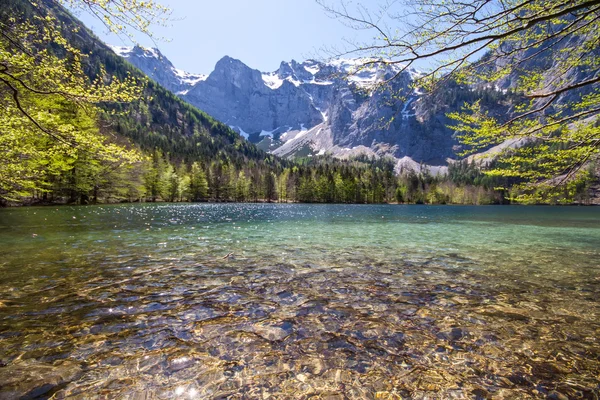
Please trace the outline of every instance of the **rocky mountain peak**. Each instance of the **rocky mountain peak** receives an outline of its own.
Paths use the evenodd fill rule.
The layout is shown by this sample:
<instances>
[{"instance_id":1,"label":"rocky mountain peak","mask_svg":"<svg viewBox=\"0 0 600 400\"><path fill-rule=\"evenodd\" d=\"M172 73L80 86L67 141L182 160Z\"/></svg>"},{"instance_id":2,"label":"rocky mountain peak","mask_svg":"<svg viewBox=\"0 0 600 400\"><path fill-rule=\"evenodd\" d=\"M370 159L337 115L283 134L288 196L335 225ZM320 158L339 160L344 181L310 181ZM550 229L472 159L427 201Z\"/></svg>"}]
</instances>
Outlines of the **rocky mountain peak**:
<instances>
[{"instance_id":1,"label":"rocky mountain peak","mask_svg":"<svg viewBox=\"0 0 600 400\"><path fill-rule=\"evenodd\" d=\"M162 54L158 48L145 48L137 44L133 46L118 46L108 45L116 54L122 57L127 58L135 56L137 57L154 58L158 60L161 60L165 63L172 66L171 62L166 58Z\"/></svg>"},{"instance_id":2,"label":"rocky mountain peak","mask_svg":"<svg viewBox=\"0 0 600 400\"><path fill-rule=\"evenodd\" d=\"M207 75L189 73L185 71L175 68L173 64L156 48L145 48L138 45L132 46L108 46L118 55L126 59L140 69L150 77L172 92L180 94L187 93L187 91L199 81L206 79Z\"/></svg>"},{"instance_id":3,"label":"rocky mountain peak","mask_svg":"<svg viewBox=\"0 0 600 400\"><path fill-rule=\"evenodd\" d=\"M260 71L252 69L239 60L228 56L225 56L216 63L214 71L209 75L208 79L212 82L225 82L234 86L242 90L253 90L258 86L262 86L262 80Z\"/></svg>"},{"instance_id":4,"label":"rocky mountain peak","mask_svg":"<svg viewBox=\"0 0 600 400\"><path fill-rule=\"evenodd\" d=\"M413 77L419 72L412 70L406 71L388 94L382 92L370 93L364 90L397 74L403 67L375 60L353 59L290 61L283 61L277 70L270 72L261 72L232 57L225 56L216 63L214 70L207 78L198 79L183 89L175 90L183 99L229 125L243 136L266 150L281 156L328 154L340 157L362 154L414 159L417 163L441 162L454 155L452 133L445 127L446 119L436 117L425 123L417 119L420 106L420 93L410 87ZM162 66L151 64L152 54L117 49L117 51L153 78L168 88L175 86L169 79L176 78L181 88L181 80L170 63L163 61ZM391 95L404 94L400 100Z\"/></svg>"},{"instance_id":5,"label":"rocky mountain peak","mask_svg":"<svg viewBox=\"0 0 600 400\"><path fill-rule=\"evenodd\" d=\"M253 70L241 61L232 57L226 55L219 60L217 62L215 66L214 71L227 70Z\"/></svg>"}]
</instances>

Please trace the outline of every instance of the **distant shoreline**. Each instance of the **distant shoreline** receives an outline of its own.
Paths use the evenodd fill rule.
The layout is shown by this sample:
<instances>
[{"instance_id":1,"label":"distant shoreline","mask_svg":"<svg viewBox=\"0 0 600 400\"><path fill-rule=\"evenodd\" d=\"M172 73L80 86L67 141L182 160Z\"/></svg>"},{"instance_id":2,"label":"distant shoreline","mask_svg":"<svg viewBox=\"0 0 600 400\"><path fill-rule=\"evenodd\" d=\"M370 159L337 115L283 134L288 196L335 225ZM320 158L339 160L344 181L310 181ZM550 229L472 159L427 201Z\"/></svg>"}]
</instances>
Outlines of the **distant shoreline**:
<instances>
[{"instance_id":1,"label":"distant shoreline","mask_svg":"<svg viewBox=\"0 0 600 400\"><path fill-rule=\"evenodd\" d=\"M402 206L475 206L479 207L500 206L538 206L561 207L580 207L578 206L589 207L600 206L600 203L578 203L560 204L538 203L533 204L517 203L474 204L470 203L399 203L395 202L377 203L369 203L313 202L271 201L261 200L256 201L245 201L241 202L229 201L209 201L189 202L183 201L179 202L157 201L153 202L149 201L137 201L131 202L127 201L121 202L102 202L85 204L69 203L53 203L45 202L22 204L14 203L10 204L1 204L0 209L28 208L29 207L62 207L69 206L73 207L88 206L104 206L144 204L171 205L185 204L189 205L206 204L266 204L281 205L286 204L290 205L294 204L315 205L355 205L372 206L379 205Z\"/></svg>"}]
</instances>

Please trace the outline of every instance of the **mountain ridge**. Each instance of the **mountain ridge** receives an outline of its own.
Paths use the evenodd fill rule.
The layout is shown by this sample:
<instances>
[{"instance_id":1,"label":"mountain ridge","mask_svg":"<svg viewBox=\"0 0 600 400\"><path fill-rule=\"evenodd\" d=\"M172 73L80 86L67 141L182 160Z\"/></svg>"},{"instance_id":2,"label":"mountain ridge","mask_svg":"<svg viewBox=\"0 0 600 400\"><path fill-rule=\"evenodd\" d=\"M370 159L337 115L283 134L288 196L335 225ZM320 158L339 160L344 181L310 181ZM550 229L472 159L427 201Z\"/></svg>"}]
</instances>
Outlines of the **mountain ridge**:
<instances>
[{"instance_id":1,"label":"mountain ridge","mask_svg":"<svg viewBox=\"0 0 600 400\"><path fill-rule=\"evenodd\" d=\"M251 68L239 60L226 56L217 62L214 70L206 78L192 83L189 89L177 92L181 98L228 125L246 139L268 152L283 157L329 155L339 158L348 158L362 155L394 158L397 172L410 169L420 172L424 167L430 171L445 173L448 165L463 159L462 153L465 149L449 126L455 122L447 116L449 112L459 111L463 104L478 101L488 114L503 122L520 114L517 106L528 99L513 90L522 77L518 71L493 82L478 82L461 84L451 79L445 82L443 89L426 95L412 84L420 75L419 71L374 58L334 59L326 62L310 59L300 62L294 60L281 62L279 68L270 72L264 72ZM516 53L510 61L499 57L493 64L485 64L486 54L478 61L484 69L502 69L504 63L525 61L527 70L540 71L547 80L558 73L553 57L554 51L564 51L569 47L576 46L580 39L573 37L555 49L547 49L534 55ZM590 93L595 87L588 87L560 97L546 112L551 113L557 107L568 106L569 101ZM132 55L129 60L144 71L144 60L147 56ZM589 78L589 72L573 71L572 79L580 80ZM368 90L385 81L378 90ZM480 149L484 154L489 148Z\"/></svg>"},{"instance_id":2,"label":"mountain ridge","mask_svg":"<svg viewBox=\"0 0 600 400\"><path fill-rule=\"evenodd\" d=\"M144 48L138 45L132 46L116 46L108 44L106 45L117 55L123 58L128 59L134 57L139 60L135 62L143 67L135 66L143 71L147 75L175 94L181 94L198 82L207 78L207 75L191 73L175 68L173 64L162 54L158 48Z\"/></svg>"},{"instance_id":3,"label":"mountain ridge","mask_svg":"<svg viewBox=\"0 0 600 400\"><path fill-rule=\"evenodd\" d=\"M445 166L455 154L453 149L457 144L449 131L443 129L445 121L432 120L433 129L422 127L417 106L423 93L409 86L420 71L413 69L404 70L394 82L392 90L368 94L367 89L398 74L402 66L373 61L372 65L363 68L364 59L338 59L327 62L314 60L282 62L276 71L263 72L249 67L241 61L226 55L216 63L215 68L206 78L198 81L178 93L180 97L230 126L245 138L276 155L286 157L328 154L341 158L361 155L394 157L399 163L399 169L403 164L418 165L425 164ZM148 56L129 53L126 58L143 71L148 69L144 59ZM400 102L394 97L400 92L407 98ZM172 64L166 59L165 68L171 68Z\"/></svg>"}]
</instances>

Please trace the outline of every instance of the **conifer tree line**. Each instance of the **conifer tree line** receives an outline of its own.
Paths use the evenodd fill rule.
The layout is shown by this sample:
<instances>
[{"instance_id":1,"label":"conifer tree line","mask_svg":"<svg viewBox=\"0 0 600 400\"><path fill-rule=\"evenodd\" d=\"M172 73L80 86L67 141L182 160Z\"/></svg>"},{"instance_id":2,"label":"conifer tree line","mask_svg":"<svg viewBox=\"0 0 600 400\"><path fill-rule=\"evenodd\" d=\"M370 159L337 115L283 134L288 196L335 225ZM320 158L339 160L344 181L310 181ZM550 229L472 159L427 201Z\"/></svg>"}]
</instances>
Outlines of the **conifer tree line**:
<instances>
[{"instance_id":1,"label":"conifer tree line","mask_svg":"<svg viewBox=\"0 0 600 400\"><path fill-rule=\"evenodd\" d=\"M50 0L39 3L20 0L10 0L0 10L0 132L0 205L43 203L91 204L103 202L140 201L265 201L270 202L488 204L505 202L519 195L519 191L507 189L527 178L482 175L477 165L464 161L451 165L447 176L410 172L397 177L392 160L361 157L344 161L326 156L293 160L280 159L257 148L229 128L151 81L129 63L117 56L63 9ZM538 201L553 203L577 201L585 202L587 187L597 168L592 165L585 172L586 178L570 182L556 190L533 197ZM111 3L91 1L84 4L110 8ZM132 7L148 7L146 3L132 3ZM503 166L500 160L496 166L502 171Z\"/></svg>"},{"instance_id":2,"label":"conifer tree line","mask_svg":"<svg viewBox=\"0 0 600 400\"><path fill-rule=\"evenodd\" d=\"M417 173L410 171L398 177L394 172L392 160L358 159L350 161L333 160L327 157L315 159L308 158L292 163L282 163L276 160L269 162L250 162L238 165L226 159L201 160L192 162L176 161L160 150L155 150L148 158L120 169L101 168L85 162L75 165L71 171L56 176L46 183L47 190L32 194L30 200L36 201L76 203L80 204L118 202L278 202L375 204L380 203L423 204L500 204L508 202L519 193L506 193L495 188L505 183L481 173L475 164L464 161L451 165L448 175L436 176L426 173ZM573 200L585 201L586 187L578 187L575 194L565 193L554 201Z\"/></svg>"},{"instance_id":3,"label":"conifer tree line","mask_svg":"<svg viewBox=\"0 0 600 400\"><path fill-rule=\"evenodd\" d=\"M395 176L392 162L376 161L366 163L362 161L342 162L329 159L312 160L284 165L280 163L250 162L238 165L230 161L221 159L188 162L177 162L160 150L155 150L149 157L132 165L114 169L97 167L83 160L67 172L62 172L44 182L45 190L32 193L31 200L37 201L77 203L134 202L284 202L349 203L462 203L485 204L502 202L502 196L487 184L474 185L471 178L459 172L455 174L468 183L458 185L447 178L437 178L428 174L411 173L401 177Z\"/></svg>"}]
</instances>

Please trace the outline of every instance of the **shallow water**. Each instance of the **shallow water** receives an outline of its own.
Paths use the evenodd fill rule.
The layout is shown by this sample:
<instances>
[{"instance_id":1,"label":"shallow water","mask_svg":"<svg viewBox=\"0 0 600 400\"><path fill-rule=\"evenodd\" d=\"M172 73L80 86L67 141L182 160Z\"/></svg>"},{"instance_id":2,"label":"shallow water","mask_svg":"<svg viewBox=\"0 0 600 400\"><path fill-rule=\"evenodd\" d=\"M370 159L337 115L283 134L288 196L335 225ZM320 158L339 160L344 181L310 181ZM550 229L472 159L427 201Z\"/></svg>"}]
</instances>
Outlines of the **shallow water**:
<instances>
[{"instance_id":1,"label":"shallow water","mask_svg":"<svg viewBox=\"0 0 600 400\"><path fill-rule=\"evenodd\" d=\"M36 397L73 398L390 398L599 398L600 387L600 208L216 204L182 204L0 209L0 398Z\"/></svg>"}]
</instances>

